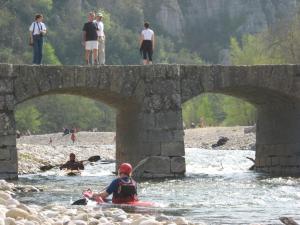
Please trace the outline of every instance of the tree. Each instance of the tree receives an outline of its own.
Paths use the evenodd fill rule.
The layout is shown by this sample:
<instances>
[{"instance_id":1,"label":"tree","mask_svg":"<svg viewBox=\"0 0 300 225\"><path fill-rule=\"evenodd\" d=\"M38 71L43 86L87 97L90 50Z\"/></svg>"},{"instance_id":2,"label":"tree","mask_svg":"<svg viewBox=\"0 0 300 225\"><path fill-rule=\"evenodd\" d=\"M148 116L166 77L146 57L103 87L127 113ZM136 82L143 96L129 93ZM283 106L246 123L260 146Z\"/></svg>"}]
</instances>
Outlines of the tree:
<instances>
[{"instance_id":1,"label":"tree","mask_svg":"<svg viewBox=\"0 0 300 225\"><path fill-rule=\"evenodd\" d=\"M29 105L22 107L23 106L17 108L15 116L17 123L17 129L22 132L29 130L33 133L37 133L40 131L40 127L42 123L41 116L40 118L41 114L40 113L35 106L31 105Z\"/></svg>"},{"instance_id":2,"label":"tree","mask_svg":"<svg viewBox=\"0 0 300 225\"><path fill-rule=\"evenodd\" d=\"M236 38L231 38L230 53L230 57L232 65L248 65L269 64L277 64L284 63L284 59L282 57L280 53L277 49L270 49L266 43L265 44L264 33L256 36L252 35L247 35L243 36L241 45Z\"/></svg>"}]
</instances>

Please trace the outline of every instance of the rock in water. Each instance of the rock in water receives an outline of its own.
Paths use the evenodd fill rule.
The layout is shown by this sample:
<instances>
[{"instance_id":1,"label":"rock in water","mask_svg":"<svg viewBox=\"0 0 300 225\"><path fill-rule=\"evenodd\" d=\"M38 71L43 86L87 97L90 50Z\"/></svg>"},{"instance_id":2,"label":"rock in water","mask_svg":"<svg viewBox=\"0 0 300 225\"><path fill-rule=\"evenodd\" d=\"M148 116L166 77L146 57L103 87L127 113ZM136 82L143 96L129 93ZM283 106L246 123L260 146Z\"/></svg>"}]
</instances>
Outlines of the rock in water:
<instances>
[{"instance_id":1,"label":"rock in water","mask_svg":"<svg viewBox=\"0 0 300 225\"><path fill-rule=\"evenodd\" d=\"M226 137L220 137L216 144L213 144L212 147L213 148L220 146L227 144L225 143L230 139Z\"/></svg>"}]
</instances>

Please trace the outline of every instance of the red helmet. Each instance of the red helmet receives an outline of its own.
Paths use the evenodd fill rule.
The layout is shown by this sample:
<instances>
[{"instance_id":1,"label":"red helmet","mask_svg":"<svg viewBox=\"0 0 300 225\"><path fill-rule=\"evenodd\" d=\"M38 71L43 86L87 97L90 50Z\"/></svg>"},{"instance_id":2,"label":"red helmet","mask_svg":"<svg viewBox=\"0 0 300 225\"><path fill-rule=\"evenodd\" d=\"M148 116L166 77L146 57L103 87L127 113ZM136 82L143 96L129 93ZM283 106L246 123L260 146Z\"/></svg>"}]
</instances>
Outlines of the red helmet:
<instances>
[{"instance_id":1,"label":"red helmet","mask_svg":"<svg viewBox=\"0 0 300 225\"><path fill-rule=\"evenodd\" d=\"M119 173L123 173L128 175L132 172L132 168L131 164L127 163L122 163L119 167Z\"/></svg>"}]
</instances>

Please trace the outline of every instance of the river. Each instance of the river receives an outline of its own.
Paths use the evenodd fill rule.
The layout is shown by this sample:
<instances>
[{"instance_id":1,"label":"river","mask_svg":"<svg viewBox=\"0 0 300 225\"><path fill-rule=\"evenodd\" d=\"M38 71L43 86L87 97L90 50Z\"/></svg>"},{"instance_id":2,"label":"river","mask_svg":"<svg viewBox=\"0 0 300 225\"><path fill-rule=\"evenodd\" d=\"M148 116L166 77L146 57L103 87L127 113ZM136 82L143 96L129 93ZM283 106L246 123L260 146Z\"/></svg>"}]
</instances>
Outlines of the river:
<instances>
[{"instance_id":1,"label":"river","mask_svg":"<svg viewBox=\"0 0 300 225\"><path fill-rule=\"evenodd\" d=\"M209 224L248 224L252 223L271 224L280 224L278 218L282 216L291 216L300 222L300 179L292 178L271 178L266 175L247 170L253 163L245 157L254 157L255 151L226 151L216 150L186 149L186 158L187 170L186 177L181 179L168 179L157 181L151 181L139 183L138 187L139 199L158 203L163 207L154 209L149 213L163 213L167 215L185 216L191 222L203 222ZM99 190L103 189L114 177L112 173L115 164L104 164L96 163L92 165L87 165L81 177L72 177L60 176L58 170L54 170L40 174L20 176L18 183L34 185L43 188L44 192L36 193L26 193L18 194L17 199L25 203L32 203L40 205L52 203L67 205L71 202L81 198L81 191L88 188Z\"/></svg>"}]
</instances>

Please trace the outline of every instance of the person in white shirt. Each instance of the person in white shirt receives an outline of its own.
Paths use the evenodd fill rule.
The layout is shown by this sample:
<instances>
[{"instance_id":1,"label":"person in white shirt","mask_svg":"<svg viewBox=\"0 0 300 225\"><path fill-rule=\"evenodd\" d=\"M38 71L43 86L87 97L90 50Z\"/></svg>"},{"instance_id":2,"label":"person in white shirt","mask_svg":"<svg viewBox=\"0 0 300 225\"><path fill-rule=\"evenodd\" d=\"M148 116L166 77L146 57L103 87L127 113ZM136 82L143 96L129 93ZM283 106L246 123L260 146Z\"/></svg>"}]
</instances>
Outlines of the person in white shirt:
<instances>
[{"instance_id":1,"label":"person in white shirt","mask_svg":"<svg viewBox=\"0 0 300 225\"><path fill-rule=\"evenodd\" d=\"M104 25L102 20L103 18L103 14L101 13L97 13L95 23L96 23L98 28L97 32L98 38L98 61L100 65L104 65L105 63L105 42Z\"/></svg>"},{"instance_id":2,"label":"person in white shirt","mask_svg":"<svg viewBox=\"0 0 300 225\"><path fill-rule=\"evenodd\" d=\"M42 61L43 39L44 35L45 35L47 30L45 24L41 21L43 21L43 16L42 14L38 14L35 16L35 20L31 25L29 29L30 33L30 45L33 46L33 64L37 64L40 65Z\"/></svg>"},{"instance_id":3,"label":"person in white shirt","mask_svg":"<svg viewBox=\"0 0 300 225\"><path fill-rule=\"evenodd\" d=\"M144 25L144 29L141 33L140 38L140 51L142 52L143 56L143 64L145 65L152 64L152 57L155 44L155 38L154 31L149 28L150 26L151 25L147 22L145 22Z\"/></svg>"}]
</instances>

